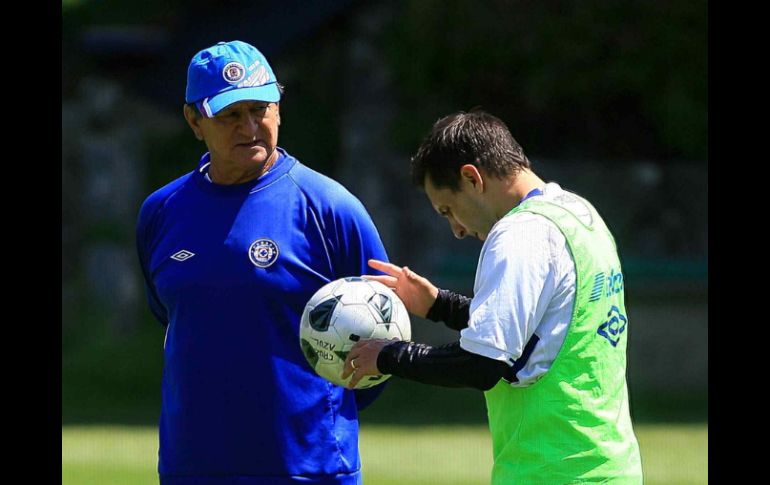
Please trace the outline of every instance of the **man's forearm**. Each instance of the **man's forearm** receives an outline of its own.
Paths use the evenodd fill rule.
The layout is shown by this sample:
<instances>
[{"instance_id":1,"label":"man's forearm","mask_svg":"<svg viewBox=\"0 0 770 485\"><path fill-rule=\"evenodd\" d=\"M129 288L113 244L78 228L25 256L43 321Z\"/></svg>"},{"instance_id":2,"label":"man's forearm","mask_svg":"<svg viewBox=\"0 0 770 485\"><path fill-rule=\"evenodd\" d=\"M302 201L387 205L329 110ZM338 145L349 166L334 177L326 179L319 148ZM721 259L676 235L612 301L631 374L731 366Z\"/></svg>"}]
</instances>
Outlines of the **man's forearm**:
<instances>
[{"instance_id":1,"label":"man's forearm","mask_svg":"<svg viewBox=\"0 0 770 485\"><path fill-rule=\"evenodd\" d=\"M458 331L467 327L469 318L469 311L471 299L462 295L446 290L440 289L437 298L425 317L433 321L443 321L448 327Z\"/></svg>"},{"instance_id":2,"label":"man's forearm","mask_svg":"<svg viewBox=\"0 0 770 485\"><path fill-rule=\"evenodd\" d=\"M498 361L462 350L458 342L437 347L405 341L396 341L384 347L377 358L377 368L384 374L390 374L427 384L449 387L469 387L485 391L492 388L509 370L509 366L504 362Z\"/></svg>"}]
</instances>

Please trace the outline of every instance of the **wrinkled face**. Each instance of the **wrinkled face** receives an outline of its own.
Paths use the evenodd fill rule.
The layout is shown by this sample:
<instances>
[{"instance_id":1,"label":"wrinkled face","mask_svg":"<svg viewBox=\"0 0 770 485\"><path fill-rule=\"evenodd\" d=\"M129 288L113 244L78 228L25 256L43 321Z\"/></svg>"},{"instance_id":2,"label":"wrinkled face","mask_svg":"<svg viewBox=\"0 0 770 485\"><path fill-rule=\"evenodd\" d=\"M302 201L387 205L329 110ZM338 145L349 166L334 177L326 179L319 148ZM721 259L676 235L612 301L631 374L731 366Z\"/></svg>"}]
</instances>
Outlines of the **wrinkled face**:
<instances>
[{"instance_id":1,"label":"wrinkled face","mask_svg":"<svg viewBox=\"0 0 770 485\"><path fill-rule=\"evenodd\" d=\"M446 218L455 237L461 239L467 236L472 236L484 241L496 220L489 217L490 210L473 183L464 178L461 179L459 191L455 192L447 188L436 188L428 176L426 177L424 187L429 200L438 214Z\"/></svg>"},{"instance_id":2,"label":"wrinkled face","mask_svg":"<svg viewBox=\"0 0 770 485\"><path fill-rule=\"evenodd\" d=\"M211 155L212 163L248 171L272 161L279 155L277 151L278 129L280 123L279 104L259 101L242 101L233 104L222 110L212 118L198 116L193 119L185 115L197 138L205 142Z\"/></svg>"}]
</instances>

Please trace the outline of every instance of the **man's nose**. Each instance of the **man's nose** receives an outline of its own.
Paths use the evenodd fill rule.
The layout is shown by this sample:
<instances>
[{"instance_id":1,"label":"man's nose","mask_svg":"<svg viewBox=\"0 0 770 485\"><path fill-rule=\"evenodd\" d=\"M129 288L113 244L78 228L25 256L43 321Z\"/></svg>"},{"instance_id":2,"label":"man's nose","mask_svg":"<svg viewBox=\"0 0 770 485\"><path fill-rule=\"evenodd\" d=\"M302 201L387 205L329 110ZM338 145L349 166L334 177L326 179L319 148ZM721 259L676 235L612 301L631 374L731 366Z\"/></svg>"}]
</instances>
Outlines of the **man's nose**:
<instances>
[{"instance_id":1,"label":"man's nose","mask_svg":"<svg viewBox=\"0 0 770 485\"><path fill-rule=\"evenodd\" d=\"M463 239L467 234L466 229L455 220L453 219L449 221L451 229L455 237L459 239Z\"/></svg>"},{"instance_id":2,"label":"man's nose","mask_svg":"<svg viewBox=\"0 0 770 485\"><path fill-rule=\"evenodd\" d=\"M250 135L255 135L258 131L261 118L258 117L248 112L244 117L242 123L241 122L242 129Z\"/></svg>"}]
</instances>

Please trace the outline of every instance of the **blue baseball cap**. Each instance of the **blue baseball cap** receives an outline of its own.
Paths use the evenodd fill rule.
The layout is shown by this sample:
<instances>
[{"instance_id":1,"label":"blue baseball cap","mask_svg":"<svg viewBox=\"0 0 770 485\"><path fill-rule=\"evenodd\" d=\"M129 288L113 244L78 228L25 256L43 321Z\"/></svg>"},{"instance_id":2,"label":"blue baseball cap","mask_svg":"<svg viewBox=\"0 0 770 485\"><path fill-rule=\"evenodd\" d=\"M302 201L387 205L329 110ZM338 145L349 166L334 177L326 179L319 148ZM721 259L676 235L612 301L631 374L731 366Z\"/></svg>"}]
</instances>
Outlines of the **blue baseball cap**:
<instances>
[{"instance_id":1,"label":"blue baseball cap","mask_svg":"<svg viewBox=\"0 0 770 485\"><path fill-rule=\"evenodd\" d=\"M192 59L189 66L185 99L187 103L195 103L202 114L207 117L213 117L221 110L234 103L247 100L254 101L279 102L281 96L275 75L263 54L250 44L238 40L229 42L220 42L213 46L198 52Z\"/></svg>"}]
</instances>

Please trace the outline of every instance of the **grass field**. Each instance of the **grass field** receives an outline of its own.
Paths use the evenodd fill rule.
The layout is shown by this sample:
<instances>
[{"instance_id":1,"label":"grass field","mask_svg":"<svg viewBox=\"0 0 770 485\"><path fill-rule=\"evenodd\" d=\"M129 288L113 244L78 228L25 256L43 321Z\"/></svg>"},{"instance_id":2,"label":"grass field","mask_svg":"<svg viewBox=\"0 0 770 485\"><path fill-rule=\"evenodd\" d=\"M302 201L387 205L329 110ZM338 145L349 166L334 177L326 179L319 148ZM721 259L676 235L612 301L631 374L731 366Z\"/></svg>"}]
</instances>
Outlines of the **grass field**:
<instances>
[{"instance_id":1,"label":"grass field","mask_svg":"<svg viewBox=\"0 0 770 485\"><path fill-rule=\"evenodd\" d=\"M363 425L360 446L366 485L464 485L487 484L491 467L491 447L488 429L483 426L436 426L406 429L400 426ZM157 455L157 430L152 427L89 426L63 426L62 431L62 485L136 485L157 483L156 465ZM696 425L637 425L636 430L641 446L646 485L700 485L708 482L708 429L706 424Z\"/></svg>"}]
</instances>

